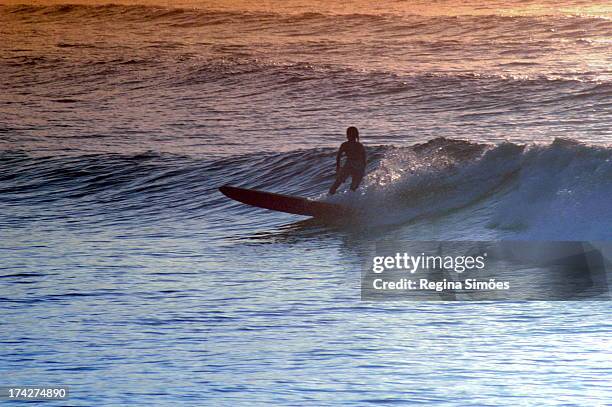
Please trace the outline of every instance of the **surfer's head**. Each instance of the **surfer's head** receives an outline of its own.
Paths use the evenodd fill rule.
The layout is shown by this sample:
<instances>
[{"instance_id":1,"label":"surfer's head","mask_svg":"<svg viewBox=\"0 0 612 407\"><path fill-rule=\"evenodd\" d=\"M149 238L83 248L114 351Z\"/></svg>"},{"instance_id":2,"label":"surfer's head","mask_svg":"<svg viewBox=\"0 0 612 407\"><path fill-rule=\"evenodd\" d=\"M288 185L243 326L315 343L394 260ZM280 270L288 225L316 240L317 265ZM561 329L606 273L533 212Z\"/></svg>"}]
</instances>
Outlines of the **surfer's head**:
<instances>
[{"instance_id":1,"label":"surfer's head","mask_svg":"<svg viewBox=\"0 0 612 407\"><path fill-rule=\"evenodd\" d=\"M347 139L350 141L355 141L359 140L359 132L357 128L353 126L347 128L346 133Z\"/></svg>"}]
</instances>

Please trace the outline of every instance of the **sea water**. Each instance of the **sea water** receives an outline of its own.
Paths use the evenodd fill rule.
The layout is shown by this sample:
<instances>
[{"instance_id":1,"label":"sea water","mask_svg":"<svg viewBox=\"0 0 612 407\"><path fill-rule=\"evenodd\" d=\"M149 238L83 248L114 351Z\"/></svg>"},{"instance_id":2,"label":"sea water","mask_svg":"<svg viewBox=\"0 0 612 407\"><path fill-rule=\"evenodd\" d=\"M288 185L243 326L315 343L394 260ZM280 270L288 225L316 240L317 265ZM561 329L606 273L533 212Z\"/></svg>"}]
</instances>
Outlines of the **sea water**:
<instances>
[{"instance_id":1,"label":"sea water","mask_svg":"<svg viewBox=\"0 0 612 407\"><path fill-rule=\"evenodd\" d=\"M359 273L373 243L380 240L612 240L611 54L612 12L607 2L409 2L310 2L293 0L279 4L240 2L143 3L136 5L80 4L0 5L0 356L1 385L69 385L71 405L358 405L388 403L432 403L450 405L602 405L612 400L610 302L361 302ZM226 199L216 188L226 183L342 203L360 208L368 215L349 225L337 226L249 207ZM350 124L358 127L368 152L368 173L359 191L327 198L325 192L333 180L335 152Z\"/></svg>"}]
</instances>

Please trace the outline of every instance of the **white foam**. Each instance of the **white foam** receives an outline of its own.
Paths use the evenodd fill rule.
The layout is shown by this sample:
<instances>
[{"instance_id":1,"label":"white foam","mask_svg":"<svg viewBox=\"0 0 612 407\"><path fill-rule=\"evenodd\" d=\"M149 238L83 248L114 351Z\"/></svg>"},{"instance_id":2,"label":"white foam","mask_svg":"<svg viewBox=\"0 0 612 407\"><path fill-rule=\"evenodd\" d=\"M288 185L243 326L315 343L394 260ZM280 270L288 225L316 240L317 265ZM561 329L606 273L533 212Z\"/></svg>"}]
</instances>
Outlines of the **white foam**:
<instances>
[{"instance_id":1,"label":"white foam","mask_svg":"<svg viewBox=\"0 0 612 407\"><path fill-rule=\"evenodd\" d=\"M441 145L421 150L414 148L396 148L389 151L375 170L368 175L358 192L341 192L328 200L358 208L364 213L363 220L367 226L399 225L423 218L437 218L463 211L473 217L475 212L467 209L472 206L482 206L490 210L477 212L483 218L476 221L483 226L517 238L566 240L579 239L612 239L612 149L581 144L570 140L558 140L548 145L518 145L510 143L483 146L469 143L457 149L456 141L442 139Z\"/></svg>"}]
</instances>

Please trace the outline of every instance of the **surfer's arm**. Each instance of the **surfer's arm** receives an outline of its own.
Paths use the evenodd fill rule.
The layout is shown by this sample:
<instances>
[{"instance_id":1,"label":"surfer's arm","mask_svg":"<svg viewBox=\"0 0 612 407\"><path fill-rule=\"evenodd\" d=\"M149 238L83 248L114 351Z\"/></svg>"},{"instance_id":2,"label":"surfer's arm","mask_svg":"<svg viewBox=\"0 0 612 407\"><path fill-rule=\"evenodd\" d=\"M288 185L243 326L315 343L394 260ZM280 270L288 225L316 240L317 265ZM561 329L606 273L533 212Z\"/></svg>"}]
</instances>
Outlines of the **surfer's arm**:
<instances>
[{"instance_id":1,"label":"surfer's arm","mask_svg":"<svg viewBox=\"0 0 612 407\"><path fill-rule=\"evenodd\" d=\"M367 156L366 152L365 147L362 146L361 149L362 149L361 160L362 168L366 169L367 160Z\"/></svg>"},{"instance_id":2,"label":"surfer's arm","mask_svg":"<svg viewBox=\"0 0 612 407\"><path fill-rule=\"evenodd\" d=\"M342 144L339 149L336 156L336 171L338 171L340 167L342 154L344 153L344 144Z\"/></svg>"}]
</instances>

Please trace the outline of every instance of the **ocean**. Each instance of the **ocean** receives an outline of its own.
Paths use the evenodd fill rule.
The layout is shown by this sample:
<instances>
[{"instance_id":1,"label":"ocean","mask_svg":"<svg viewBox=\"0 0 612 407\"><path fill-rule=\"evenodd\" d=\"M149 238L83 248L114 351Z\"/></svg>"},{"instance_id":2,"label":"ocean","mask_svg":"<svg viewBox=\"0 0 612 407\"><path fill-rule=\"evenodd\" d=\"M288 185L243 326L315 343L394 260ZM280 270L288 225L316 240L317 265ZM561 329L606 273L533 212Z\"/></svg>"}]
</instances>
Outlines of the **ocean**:
<instances>
[{"instance_id":1,"label":"ocean","mask_svg":"<svg viewBox=\"0 0 612 407\"><path fill-rule=\"evenodd\" d=\"M37 2L28 5L6 2L0 5L0 351L0 385L68 385L71 405L356 405L401 404L480 405L604 405L612 400L612 328L609 301L377 302L360 300L360 271L365 258L377 241L612 241L612 8L608 2L559 1L426 2L422 1L332 2L293 0L279 2L221 1L121 4ZM307 197L357 207L365 216L342 226L245 206L223 196L216 188L226 184ZM368 153L367 175L358 191L325 195L334 178L335 154L348 126L357 126Z\"/></svg>"}]
</instances>

